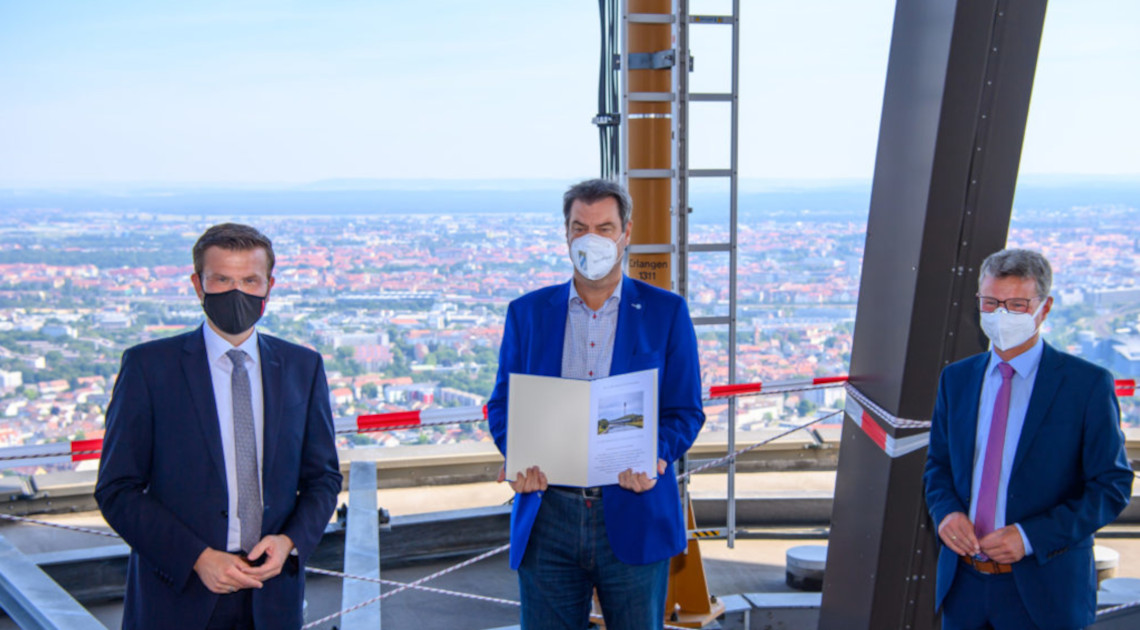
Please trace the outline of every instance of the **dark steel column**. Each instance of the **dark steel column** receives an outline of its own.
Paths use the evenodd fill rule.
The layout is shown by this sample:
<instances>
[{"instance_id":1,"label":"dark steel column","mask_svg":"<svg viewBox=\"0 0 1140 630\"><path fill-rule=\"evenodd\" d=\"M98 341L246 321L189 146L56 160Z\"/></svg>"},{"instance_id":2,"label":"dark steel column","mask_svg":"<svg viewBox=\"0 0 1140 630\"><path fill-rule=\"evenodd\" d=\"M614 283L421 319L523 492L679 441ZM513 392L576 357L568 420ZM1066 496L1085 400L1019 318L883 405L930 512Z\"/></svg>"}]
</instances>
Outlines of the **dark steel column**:
<instances>
[{"instance_id":1,"label":"dark steel column","mask_svg":"<svg viewBox=\"0 0 1140 630\"><path fill-rule=\"evenodd\" d=\"M985 256L1004 247L1046 4L1045 0L960 0L956 3L901 0L896 5L850 371L852 385L887 412L858 418L845 417L820 622L824 630L937 628L933 604L935 544L921 491L925 448L894 458L855 422L879 426L889 441L925 433L929 428L901 427L881 415L929 421L942 366L985 349L974 308L977 268Z\"/></svg>"}]
</instances>

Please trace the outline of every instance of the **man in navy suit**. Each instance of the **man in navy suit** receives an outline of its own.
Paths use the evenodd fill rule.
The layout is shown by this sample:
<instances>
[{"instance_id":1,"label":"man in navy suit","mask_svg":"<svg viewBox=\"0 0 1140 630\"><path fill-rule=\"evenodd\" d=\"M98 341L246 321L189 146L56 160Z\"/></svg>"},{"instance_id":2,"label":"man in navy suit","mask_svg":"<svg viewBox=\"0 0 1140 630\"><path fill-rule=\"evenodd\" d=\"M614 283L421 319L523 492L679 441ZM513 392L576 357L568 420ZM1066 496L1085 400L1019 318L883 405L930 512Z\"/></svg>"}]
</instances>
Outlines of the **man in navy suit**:
<instances>
[{"instance_id":1,"label":"man in navy suit","mask_svg":"<svg viewBox=\"0 0 1140 630\"><path fill-rule=\"evenodd\" d=\"M924 478L927 504L942 542L937 571L936 604L943 609L943 630L980 629L1080 629L1094 621L1096 581L1092 549L1094 532L1117 517L1130 500L1133 476L1126 454L1112 375L1105 370L1042 342L1038 333L1052 306L1050 264L1040 253L1010 248L989 256L981 266L978 297L982 328L993 344L993 350L946 366L941 375Z\"/></svg>"},{"instance_id":2,"label":"man in navy suit","mask_svg":"<svg viewBox=\"0 0 1140 630\"><path fill-rule=\"evenodd\" d=\"M695 334L686 305L681 297L624 276L620 259L631 235L631 200L622 186L608 180L589 180L571 187L564 196L563 210L567 241L575 270L571 282L540 289L513 301L508 308L496 385L488 405L489 424L498 447L505 455L510 373L588 379L658 368L659 401L658 470L622 472L617 485L585 489L550 485L537 466L509 482L516 493L512 514L510 564L519 571L523 629L580 629L587 626L592 591L596 588L609 630L661 628L663 621L670 558L685 549L686 535L673 463L687 452L704 421Z\"/></svg>"},{"instance_id":3,"label":"man in navy suit","mask_svg":"<svg viewBox=\"0 0 1140 630\"><path fill-rule=\"evenodd\" d=\"M250 226L223 223L207 230L194 245L191 281L207 315L206 324L191 332L134 346L126 351L106 417L106 432L95 496L106 520L131 547L123 621L125 629L300 628L302 618L305 561L317 545L334 508L341 485L326 378L320 356L313 351L255 331L273 283L274 256L270 240Z\"/></svg>"}]
</instances>

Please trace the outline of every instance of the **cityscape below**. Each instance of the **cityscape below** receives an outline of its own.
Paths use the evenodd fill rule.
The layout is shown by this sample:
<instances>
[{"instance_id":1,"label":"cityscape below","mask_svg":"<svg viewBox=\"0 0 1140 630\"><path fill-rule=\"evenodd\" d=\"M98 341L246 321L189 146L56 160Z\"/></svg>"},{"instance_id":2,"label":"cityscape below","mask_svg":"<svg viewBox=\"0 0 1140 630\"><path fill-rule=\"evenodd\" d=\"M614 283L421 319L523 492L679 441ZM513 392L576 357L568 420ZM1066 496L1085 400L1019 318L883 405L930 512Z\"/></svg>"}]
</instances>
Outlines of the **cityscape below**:
<instances>
[{"instance_id":1,"label":"cityscape below","mask_svg":"<svg viewBox=\"0 0 1140 630\"><path fill-rule=\"evenodd\" d=\"M315 348L324 356L335 418L431 407L484 405L494 383L503 319L509 301L535 288L568 280L571 274L556 188L548 192L504 193L498 212L491 212L495 191L480 191L476 212L465 206L462 191L449 191L413 212L250 211L236 216L214 211L139 210L147 205L103 200L79 210L67 202L47 207L20 203L19 194L4 197L0 234L0 447L103 437L103 419L123 349L149 339L176 334L200 325L204 318L191 284L190 246L207 226L229 220L253 223L273 239L277 255L276 282L258 330ZM842 195L742 197L739 223L737 382L766 382L847 374L866 229L866 197L848 190ZM1140 232L1136 204L1115 202L1098 190L1088 194L1098 202L1081 205L1079 189L1056 193L1056 207L1039 191L1028 208L1015 207L1007 244L1040 250L1054 263L1054 308L1043 331L1047 342L1110 368L1120 379L1140 376ZM738 429L759 429L843 408L842 388L740 400L737 415ZM706 252L690 257L689 305L693 316L728 315L728 256ZM490 441L485 422L460 425L338 436L339 447ZM704 387L727 383L727 326L697 329ZM691 243L728 241L724 211L693 219ZM726 430L726 402L708 404L706 431ZM1130 398L1121 399L1123 423L1140 427L1140 407ZM16 469L5 474L36 473L36 468Z\"/></svg>"}]
</instances>

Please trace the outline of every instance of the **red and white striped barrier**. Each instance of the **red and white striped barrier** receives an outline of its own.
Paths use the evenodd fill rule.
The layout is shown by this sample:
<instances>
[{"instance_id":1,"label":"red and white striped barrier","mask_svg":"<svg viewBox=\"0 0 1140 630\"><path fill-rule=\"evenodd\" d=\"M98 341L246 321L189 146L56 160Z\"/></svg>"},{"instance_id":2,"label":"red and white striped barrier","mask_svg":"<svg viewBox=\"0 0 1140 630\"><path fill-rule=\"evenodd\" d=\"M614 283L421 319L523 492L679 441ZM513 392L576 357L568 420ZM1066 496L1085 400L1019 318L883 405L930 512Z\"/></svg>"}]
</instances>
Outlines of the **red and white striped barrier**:
<instances>
[{"instance_id":1,"label":"red and white striped barrier","mask_svg":"<svg viewBox=\"0 0 1140 630\"><path fill-rule=\"evenodd\" d=\"M930 421L905 419L894 416L864 396L853 386L848 383L845 411L870 439L891 458L898 458L928 445ZM889 434L883 423L899 428L922 428L926 431L901 438L897 438ZM878 418L882 418L882 424Z\"/></svg>"},{"instance_id":2,"label":"red and white striped barrier","mask_svg":"<svg viewBox=\"0 0 1140 630\"><path fill-rule=\"evenodd\" d=\"M715 386L710 386L706 400L736 396L758 394L764 391L818 387L831 385L838 386L844 384L849 378L845 375L837 376L783 381L746 383Z\"/></svg>"},{"instance_id":3,"label":"red and white striped barrier","mask_svg":"<svg viewBox=\"0 0 1140 630\"><path fill-rule=\"evenodd\" d=\"M1136 387L1136 383L1135 379L1118 379L1115 381L1116 397L1131 397L1135 395Z\"/></svg>"},{"instance_id":4,"label":"red and white striped barrier","mask_svg":"<svg viewBox=\"0 0 1140 630\"><path fill-rule=\"evenodd\" d=\"M365 415L358 416L355 420L347 419L337 422L336 433L359 433L417 428L426 426L455 424L481 421L487 418L486 406L469 406L465 407L428 409Z\"/></svg>"},{"instance_id":5,"label":"red and white striped barrier","mask_svg":"<svg viewBox=\"0 0 1140 630\"><path fill-rule=\"evenodd\" d=\"M36 466L50 464L63 464L95 459L99 459L102 447L102 439L88 439L69 442L60 442L48 444L11 447L0 449L0 469L24 466Z\"/></svg>"},{"instance_id":6,"label":"red and white striped barrier","mask_svg":"<svg viewBox=\"0 0 1140 630\"><path fill-rule=\"evenodd\" d=\"M429 409L365 415L337 421L335 427L336 434L352 434L406 429L481 421L487 418L486 406L469 406L465 407ZM87 460L100 459L102 439L88 439L68 442L0 448L0 469L28 466L75 463ZM781 393L792 390L840 386L848 381L846 375L807 379L712 386L705 397L705 401L740 396ZM1133 397L1136 392L1136 379L1120 379L1115 381L1117 397ZM848 412L855 418L862 419L863 408L859 407L858 414L853 413L852 396L848 396ZM863 429L873 438L874 427L869 426ZM880 427L882 446L887 443L885 434ZM896 449L903 448L897 445L890 448ZM854 388L848 386L849 393Z\"/></svg>"}]
</instances>

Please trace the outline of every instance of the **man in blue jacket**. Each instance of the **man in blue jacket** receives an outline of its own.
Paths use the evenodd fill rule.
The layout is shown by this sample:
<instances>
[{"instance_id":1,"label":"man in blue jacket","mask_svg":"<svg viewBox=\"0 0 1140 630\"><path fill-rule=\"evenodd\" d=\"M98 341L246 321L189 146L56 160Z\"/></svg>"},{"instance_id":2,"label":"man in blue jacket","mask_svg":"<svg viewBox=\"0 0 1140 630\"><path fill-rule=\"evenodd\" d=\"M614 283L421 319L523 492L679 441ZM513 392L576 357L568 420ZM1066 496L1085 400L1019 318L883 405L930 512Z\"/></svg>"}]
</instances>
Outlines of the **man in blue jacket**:
<instances>
[{"instance_id":1,"label":"man in blue jacket","mask_svg":"<svg viewBox=\"0 0 1140 630\"><path fill-rule=\"evenodd\" d=\"M126 350L106 417L106 433L95 497L106 520L130 546L123 629L295 629L301 627L305 562L317 545L334 508L341 485L326 377L318 353L255 331L273 285L274 256L270 240L250 226L223 223L207 230L193 247L194 273L190 279L206 313L206 324L188 333L145 343Z\"/></svg>"},{"instance_id":2,"label":"man in blue jacket","mask_svg":"<svg viewBox=\"0 0 1140 630\"><path fill-rule=\"evenodd\" d=\"M937 568L936 603L943 610L943 629L1025 629L1076 630L1094 622L1096 581L1092 549L1094 532L1117 517L1130 500L1133 476L1125 450L1113 378L1106 370L1050 347L1039 338L1040 327L1051 309L1051 267L1038 252L1013 249L992 254L981 264L978 299L982 328L993 344L993 350L955 363L943 369L937 396L925 474L926 501L942 544Z\"/></svg>"},{"instance_id":3,"label":"man in blue jacket","mask_svg":"<svg viewBox=\"0 0 1140 630\"><path fill-rule=\"evenodd\" d=\"M586 628L592 591L596 588L609 630L662 628L670 558L685 549L686 535L673 463L689 449L704 421L695 333L683 298L624 276L621 261L631 233L631 200L622 186L608 180L588 180L565 192L563 210L567 242L575 270L571 282L537 290L512 302L508 310L495 389L488 405L489 424L498 447L505 455L510 373L593 379L653 368L658 368L659 414L657 478L644 471L624 470L617 485L584 489L550 485L536 466L509 483L517 493L512 514L510 563L519 572L523 630Z\"/></svg>"}]
</instances>

